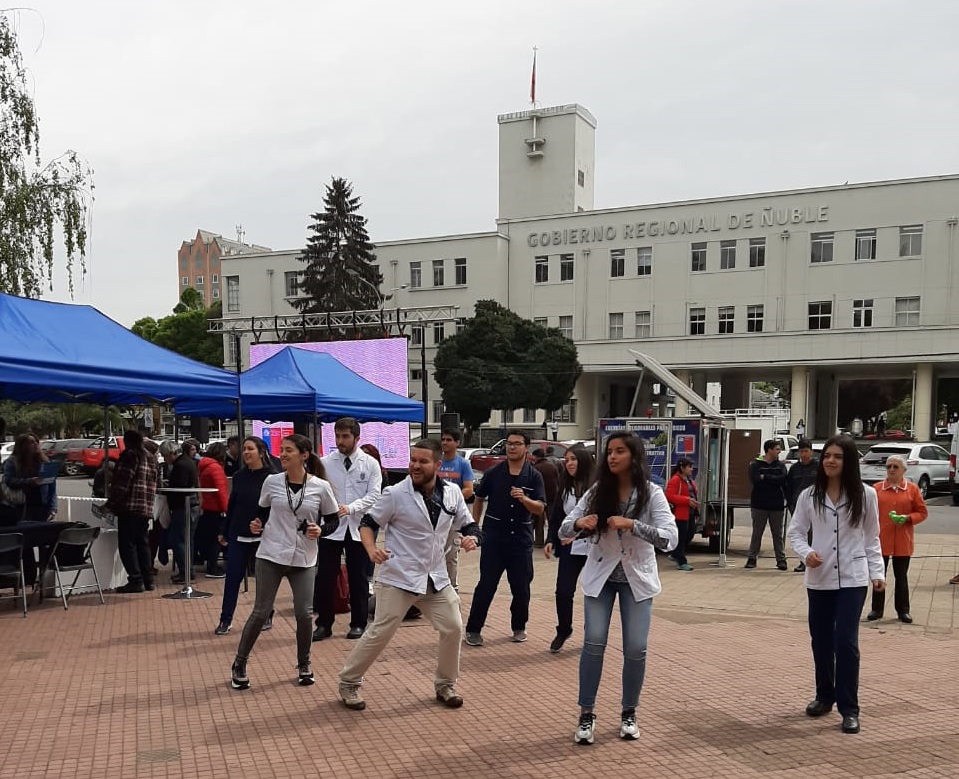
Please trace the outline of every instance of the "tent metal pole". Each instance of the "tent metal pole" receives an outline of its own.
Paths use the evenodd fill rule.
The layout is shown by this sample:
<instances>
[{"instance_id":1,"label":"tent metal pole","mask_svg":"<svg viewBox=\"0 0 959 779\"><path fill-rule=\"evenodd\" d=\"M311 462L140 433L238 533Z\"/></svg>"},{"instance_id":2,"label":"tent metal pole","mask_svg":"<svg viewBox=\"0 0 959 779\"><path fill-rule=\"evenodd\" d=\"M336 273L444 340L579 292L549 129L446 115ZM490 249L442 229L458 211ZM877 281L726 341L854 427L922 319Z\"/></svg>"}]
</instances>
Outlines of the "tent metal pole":
<instances>
[{"instance_id":1,"label":"tent metal pole","mask_svg":"<svg viewBox=\"0 0 959 779\"><path fill-rule=\"evenodd\" d=\"M318 414L314 408L313 419L313 448L315 453L319 456L320 452L320 430L318 424Z\"/></svg>"}]
</instances>

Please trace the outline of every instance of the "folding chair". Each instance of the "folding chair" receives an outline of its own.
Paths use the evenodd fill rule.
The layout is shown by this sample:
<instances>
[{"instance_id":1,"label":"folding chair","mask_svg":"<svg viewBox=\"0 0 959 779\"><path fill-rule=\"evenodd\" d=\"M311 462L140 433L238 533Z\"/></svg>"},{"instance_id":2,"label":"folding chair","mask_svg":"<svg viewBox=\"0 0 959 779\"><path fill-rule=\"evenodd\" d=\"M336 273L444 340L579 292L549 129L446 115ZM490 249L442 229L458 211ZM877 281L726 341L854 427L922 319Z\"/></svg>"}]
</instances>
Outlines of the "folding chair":
<instances>
[{"instance_id":1,"label":"folding chair","mask_svg":"<svg viewBox=\"0 0 959 779\"><path fill-rule=\"evenodd\" d=\"M17 589L22 600L23 616L27 617L27 602L22 555L23 551L24 535L20 533L5 533L0 535L0 560L5 556L12 558L15 552L16 558L16 563L0 562L0 581L11 579L15 582L13 586L14 592L13 596L1 596L5 598L18 598Z\"/></svg>"},{"instance_id":2,"label":"folding chair","mask_svg":"<svg viewBox=\"0 0 959 779\"><path fill-rule=\"evenodd\" d=\"M76 527L62 530L50 555L50 564L53 568L65 610L68 609L68 596L76 587L80 574L86 570L92 570L101 604L105 603L98 576L92 557L92 546L100 534L101 527ZM65 587L61 578L61 573L76 572L73 582Z\"/></svg>"}]
</instances>

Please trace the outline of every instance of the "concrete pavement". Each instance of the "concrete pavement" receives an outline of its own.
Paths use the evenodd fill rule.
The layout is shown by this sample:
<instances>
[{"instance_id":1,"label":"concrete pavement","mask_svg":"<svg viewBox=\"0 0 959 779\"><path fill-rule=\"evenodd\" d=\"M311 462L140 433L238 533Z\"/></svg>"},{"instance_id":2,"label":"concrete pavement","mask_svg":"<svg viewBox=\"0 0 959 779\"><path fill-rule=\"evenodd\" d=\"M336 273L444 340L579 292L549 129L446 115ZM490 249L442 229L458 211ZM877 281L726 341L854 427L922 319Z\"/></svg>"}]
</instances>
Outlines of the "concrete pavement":
<instances>
[{"instance_id":1,"label":"concrete pavement","mask_svg":"<svg viewBox=\"0 0 959 779\"><path fill-rule=\"evenodd\" d=\"M698 552L689 559L697 570L686 574L661 561L664 591L656 601L645 685L638 717L643 735L637 743L618 740L620 645L618 618L614 618L598 707L597 743L589 748L573 744L581 626L558 656L547 653L554 627L553 588L556 564L537 553L528 643L511 644L505 579L492 608L484 648L463 647L460 689L467 702L461 710L445 710L431 699L436 634L424 620L405 624L370 673L364 688L367 711L348 712L336 698L336 674L352 644L343 638L348 626L341 616L332 639L314 645L315 687L297 687L292 615L288 588L282 587L275 630L262 636L249 663L252 690L237 693L229 688L229 666L254 593L242 594L232 634L214 637L222 581L201 579L201 588L217 594L210 601L166 601L157 596L174 589L163 571L158 592L123 596L108 593L105 607L93 595L77 596L66 613L56 600L46 600L23 619L9 602L0 603L0 663L5 721L0 751L0 777L448 777L557 777L591 775L669 777L956 777L959 773L957 589L946 582L959 568L959 536L920 535L910 575L916 624L906 627L893 619L862 626L862 734L842 736L837 714L811 721L802 712L813 691L802 576L777 571L770 554L754 571L743 570L746 530L736 529L725 569L709 565L717 558ZM476 576L477 553L460 558L464 614Z\"/></svg>"}]
</instances>

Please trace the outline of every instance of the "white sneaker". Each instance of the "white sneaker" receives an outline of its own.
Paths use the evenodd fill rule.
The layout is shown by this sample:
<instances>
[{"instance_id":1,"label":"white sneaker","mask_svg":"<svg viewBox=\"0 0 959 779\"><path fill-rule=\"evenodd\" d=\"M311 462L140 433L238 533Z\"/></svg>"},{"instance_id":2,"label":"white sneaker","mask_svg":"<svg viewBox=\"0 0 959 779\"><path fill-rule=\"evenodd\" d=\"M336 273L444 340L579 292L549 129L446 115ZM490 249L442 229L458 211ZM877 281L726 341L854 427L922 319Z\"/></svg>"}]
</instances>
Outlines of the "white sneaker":
<instances>
[{"instance_id":1,"label":"white sneaker","mask_svg":"<svg viewBox=\"0 0 959 779\"><path fill-rule=\"evenodd\" d=\"M579 744L593 744L596 718L593 713L585 713L580 716L578 727L574 737L574 741Z\"/></svg>"},{"instance_id":2,"label":"white sneaker","mask_svg":"<svg viewBox=\"0 0 959 779\"><path fill-rule=\"evenodd\" d=\"M528 637L525 630L514 630L512 634L511 641L518 643L526 642Z\"/></svg>"},{"instance_id":3,"label":"white sneaker","mask_svg":"<svg viewBox=\"0 0 959 779\"><path fill-rule=\"evenodd\" d=\"M639 738L639 729L636 721L635 710L628 710L623 712L621 721L620 734L621 738L627 740L634 740Z\"/></svg>"}]
</instances>

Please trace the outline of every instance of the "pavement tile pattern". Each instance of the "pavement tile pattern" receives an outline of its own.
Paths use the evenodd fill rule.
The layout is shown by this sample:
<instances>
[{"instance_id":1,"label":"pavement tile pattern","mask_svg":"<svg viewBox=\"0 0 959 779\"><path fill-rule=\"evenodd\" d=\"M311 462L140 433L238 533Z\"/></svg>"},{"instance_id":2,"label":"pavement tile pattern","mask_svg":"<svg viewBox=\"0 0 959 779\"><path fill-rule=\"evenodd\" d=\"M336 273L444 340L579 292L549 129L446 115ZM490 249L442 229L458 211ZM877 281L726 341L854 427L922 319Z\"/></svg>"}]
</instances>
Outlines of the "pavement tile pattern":
<instances>
[{"instance_id":1,"label":"pavement tile pattern","mask_svg":"<svg viewBox=\"0 0 959 779\"><path fill-rule=\"evenodd\" d=\"M528 643L511 643L506 580L493 603L484 648L463 647L460 691L467 701L461 710L447 710L432 698L436 635L426 620L405 623L364 682L365 712L347 711L338 700L336 675L353 643L344 639L349 624L340 616L333 638L313 645L314 687L297 687L291 599L283 585L274 631L263 634L249 662L250 691L230 690L230 663L254 593L241 594L234 630L225 637L215 637L223 581L199 580L215 597L187 603L157 597L176 589L162 571L156 593L108 596L104 607L91 595L76 596L66 612L55 598L34 604L26 620L9 601L0 602L0 680L5 723L0 744L0 779L135 777L351 777L496 777L756 777L959 777L958 589L946 583L959 569L959 536L927 536L920 538L911 570L914 625L901 625L894 618L862 625L862 734L841 735L837 713L810 720L802 712L813 692L802 576L776 571L772 557L762 558L756 571L742 571L743 555L731 553L724 568L703 551L690 557L696 570L686 574L660 559L664 590L655 605L645 686L638 715L642 738L629 742L619 740L620 632L614 617L597 708L596 744L574 745L580 627L557 656L546 651L554 630L555 563L537 551ZM464 614L477 576L477 554L460 558ZM745 531L736 530L731 549L746 548Z\"/></svg>"}]
</instances>

